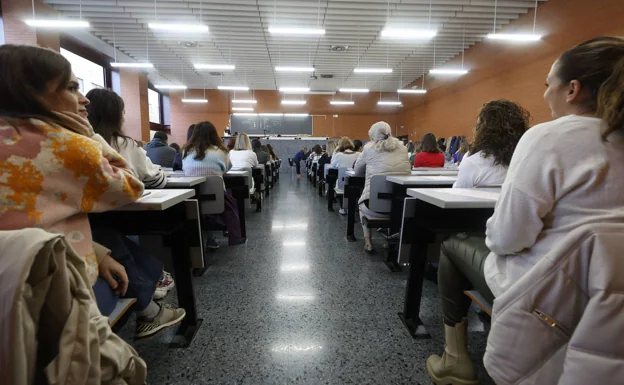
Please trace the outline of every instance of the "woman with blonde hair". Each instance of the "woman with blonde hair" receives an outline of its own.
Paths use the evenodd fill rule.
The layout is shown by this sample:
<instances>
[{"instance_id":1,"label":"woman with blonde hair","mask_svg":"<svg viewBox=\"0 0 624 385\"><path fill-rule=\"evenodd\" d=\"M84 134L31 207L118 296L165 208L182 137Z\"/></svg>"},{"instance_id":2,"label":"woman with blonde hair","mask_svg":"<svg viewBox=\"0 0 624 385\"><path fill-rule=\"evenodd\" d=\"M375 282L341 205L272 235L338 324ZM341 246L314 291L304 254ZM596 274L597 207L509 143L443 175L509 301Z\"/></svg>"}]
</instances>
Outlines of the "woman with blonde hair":
<instances>
[{"instance_id":1,"label":"woman with blonde hair","mask_svg":"<svg viewBox=\"0 0 624 385\"><path fill-rule=\"evenodd\" d=\"M369 131L369 136L371 141L366 144L362 153L358 158L355 164L354 169L356 176L365 176L365 185L359 201L360 209L360 216L363 217L365 212L367 216L375 216L376 213L367 208L370 195L370 183L371 179L374 175L391 173L405 175L409 175L411 171L411 166L408 159L407 153L407 149L400 140L391 135L391 127L385 122L374 123ZM370 229L363 227L365 242L365 250L370 253L373 249Z\"/></svg>"},{"instance_id":2,"label":"woman with blonde hair","mask_svg":"<svg viewBox=\"0 0 624 385\"><path fill-rule=\"evenodd\" d=\"M237 137L233 148L229 154L231 163L233 168L252 168L258 166L258 159L256 153L252 150L251 142L248 135L244 133L239 133Z\"/></svg>"},{"instance_id":3,"label":"woman with blonde hair","mask_svg":"<svg viewBox=\"0 0 624 385\"><path fill-rule=\"evenodd\" d=\"M354 151L354 146L353 141L347 137L342 137L339 142L337 150L332 157L331 162L331 167L339 168L346 167L352 167L358 158L360 153Z\"/></svg>"}]
</instances>

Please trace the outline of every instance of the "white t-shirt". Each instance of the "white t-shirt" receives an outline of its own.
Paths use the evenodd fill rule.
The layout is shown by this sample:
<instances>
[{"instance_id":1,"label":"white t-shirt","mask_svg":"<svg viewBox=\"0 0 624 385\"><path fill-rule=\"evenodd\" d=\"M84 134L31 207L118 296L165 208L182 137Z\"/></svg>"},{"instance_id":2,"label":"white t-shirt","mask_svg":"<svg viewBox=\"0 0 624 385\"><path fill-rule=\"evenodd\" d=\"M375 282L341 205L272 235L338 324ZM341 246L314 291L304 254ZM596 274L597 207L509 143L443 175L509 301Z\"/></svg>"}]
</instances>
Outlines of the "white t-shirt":
<instances>
[{"instance_id":1,"label":"white t-shirt","mask_svg":"<svg viewBox=\"0 0 624 385\"><path fill-rule=\"evenodd\" d=\"M483 157L482 151L468 156L464 156L460 164L457 179L453 186L455 188L468 188L490 186L498 186L502 185L507 174L507 168L501 164L494 165L494 156Z\"/></svg>"},{"instance_id":2,"label":"white t-shirt","mask_svg":"<svg viewBox=\"0 0 624 385\"><path fill-rule=\"evenodd\" d=\"M259 165L256 153L251 150L232 150L229 154L231 163L233 168L251 168L255 167Z\"/></svg>"},{"instance_id":3,"label":"white t-shirt","mask_svg":"<svg viewBox=\"0 0 624 385\"><path fill-rule=\"evenodd\" d=\"M601 138L602 120L595 118L571 115L533 127L524 134L515 151L493 215L487 222L486 243L491 251L484 264L484 276L493 294L498 297L516 282L572 230L587 224L619 221L624 221L624 137L621 133L613 133L606 142Z\"/></svg>"},{"instance_id":4,"label":"white t-shirt","mask_svg":"<svg viewBox=\"0 0 624 385\"><path fill-rule=\"evenodd\" d=\"M146 151L133 140L131 139L116 138L112 141L116 141L116 145L111 145L126 161L135 175L143 182L146 188L150 189L163 188L167 183L167 175L162 169L160 165L153 164L149 157L147 157Z\"/></svg>"},{"instance_id":5,"label":"white t-shirt","mask_svg":"<svg viewBox=\"0 0 624 385\"><path fill-rule=\"evenodd\" d=\"M344 152L334 152L331 161L331 167L340 168L352 168L358 157L360 153L349 150L345 150Z\"/></svg>"}]
</instances>

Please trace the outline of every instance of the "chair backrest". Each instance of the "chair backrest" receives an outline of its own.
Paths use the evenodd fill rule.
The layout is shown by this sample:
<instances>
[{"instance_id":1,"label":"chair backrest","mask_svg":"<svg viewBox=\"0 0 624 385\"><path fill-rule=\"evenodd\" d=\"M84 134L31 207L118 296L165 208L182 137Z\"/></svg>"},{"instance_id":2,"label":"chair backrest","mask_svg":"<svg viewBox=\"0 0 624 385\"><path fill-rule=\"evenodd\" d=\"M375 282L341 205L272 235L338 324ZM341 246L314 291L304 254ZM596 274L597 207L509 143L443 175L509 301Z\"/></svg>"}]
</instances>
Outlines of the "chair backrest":
<instances>
[{"instance_id":1,"label":"chair backrest","mask_svg":"<svg viewBox=\"0 0 624 385\"><path fill-rule=\"evenodd\" d=\"M206 176L206 182L200 184L199 189L199 196L197 197L200 202L200 210L202 215L213 214L218 214L223 212L225 208L224 201L224 182L221 176Z\"/></svg>"},{"instance_id":2,"label":"chair backrest","mask_svg":"<svg viewBox=\"0 0 624 385\"><path fill-rule=\"evenodd\" d=\"M331 165L326 165L326 167L324 169L324 177L326 180L328 173L329 169L337 169L334 167L329 166Z\"/></svg>"},{"instance_id":3,"label":"chair backrest","mask_svg":"<svg viewBox=\"0 0 624 385\"><path fill-rule=\"evenodd\" d=\"M259 170L262 176L262 182L259 186L257 185L256 184L256 189L258 189L261 191L265 191L265 186L267 181L266 176L265 169L264 165L259 165L254 168L255 170Z\"/></svg>"},{"instance_id":4,"label":"chair backrest","mask_svg":"<svg viewBox=\"0 0 624 385\"><path fill-rule=\"evenodd\" d=\"M346 167L342 167L338 169L338 178L336 183L336 187L340 190L344 190L345 180L345 174L348 168Z\"/></svg>"},{"instance_id":5,"label":"chair backrest","mask_svg":"<svg viewBox=\"0 0 624 385\"><path fill-rule=\"evenodd\" d=\"M381 213L388 213L391 211L392 195L392 183L386 180L386 175L373 175L370 181L370 195L368 208L373 211Z\"/></svg>"}]
</instances>

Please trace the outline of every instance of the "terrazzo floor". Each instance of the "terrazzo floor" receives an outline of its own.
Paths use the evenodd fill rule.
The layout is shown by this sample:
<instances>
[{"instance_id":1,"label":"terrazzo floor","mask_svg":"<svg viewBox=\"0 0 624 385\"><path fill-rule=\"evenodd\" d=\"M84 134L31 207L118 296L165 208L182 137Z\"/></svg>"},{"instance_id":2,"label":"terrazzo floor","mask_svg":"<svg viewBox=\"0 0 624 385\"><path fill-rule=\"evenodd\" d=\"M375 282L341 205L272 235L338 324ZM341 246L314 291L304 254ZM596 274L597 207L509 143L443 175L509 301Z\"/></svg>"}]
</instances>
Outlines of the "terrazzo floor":
<instances>
[{"instance_id":1,"label":"terrazzo floor","mask_svg":"<svg viewBox=\"0 0 624 385\"><path fill-rule=\"evenodd\" d=\"M220 238L221 249L211 255L213 263L204 276L195 279L198 313L204 321L191 346L185 349L168 349L174 331L168 331L147 341L132 341L134 324L132 320L119 333L134 346L148 363L148 384L217 384L228 385L251 384L432 384L425 370L425 360L429 355L443 351L443 329L436 285L426 280L420 317L434 338L427 340L413 340L396 315L401 310L406 280L406 273L391 273L382 262L381 239L373 240L380 252L370 256L363 251L362 228L356 223L358 242L350 243L345 240L346 218L326 210L326 202L306 180L296 180L285 172L266 200L261 213L247 212L247 245L227 247L227 240ZM469 348L478 367L482 384L493 384L483 369L482 360L487 335L476 314L471 313ZM170 293L168 300L175 301L175 293Z\"/></svg>"}]
</instances>

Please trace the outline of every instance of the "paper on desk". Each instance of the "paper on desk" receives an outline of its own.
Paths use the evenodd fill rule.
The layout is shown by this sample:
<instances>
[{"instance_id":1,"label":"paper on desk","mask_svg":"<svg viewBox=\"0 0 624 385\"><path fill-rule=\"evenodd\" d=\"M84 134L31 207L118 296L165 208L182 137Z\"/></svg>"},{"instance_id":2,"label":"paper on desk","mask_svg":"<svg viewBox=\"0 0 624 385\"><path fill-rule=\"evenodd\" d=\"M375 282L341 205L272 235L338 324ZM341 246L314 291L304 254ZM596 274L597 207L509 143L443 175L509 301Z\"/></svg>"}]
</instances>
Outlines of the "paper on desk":
<instances>
[{"instance_id":1,"label":"paper on desk","mask_svg":"<svg viewBox=\"0 0 624 385\"><path fill-rule=\"evenodd\" d=\"M446 189L439 192L455 195L465 196L469 197L486 199L493 200L497 200L499 196L499 192L481 190L477 189L456 189L452 188L450 189Z\"/></svg>"},{"instance_id":2,"label":"paper on desk","mask_svg":"<svg viewBox=\"0 0 624 385\"><path fill-rule=\"evenodd\" d=\"M139 201L143 200L144 199L160 199L165 198L167 197L167 193L164 191L151 191L151 193L150 194L140 198Z\"/></svg>"}]
</instances>

